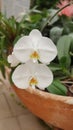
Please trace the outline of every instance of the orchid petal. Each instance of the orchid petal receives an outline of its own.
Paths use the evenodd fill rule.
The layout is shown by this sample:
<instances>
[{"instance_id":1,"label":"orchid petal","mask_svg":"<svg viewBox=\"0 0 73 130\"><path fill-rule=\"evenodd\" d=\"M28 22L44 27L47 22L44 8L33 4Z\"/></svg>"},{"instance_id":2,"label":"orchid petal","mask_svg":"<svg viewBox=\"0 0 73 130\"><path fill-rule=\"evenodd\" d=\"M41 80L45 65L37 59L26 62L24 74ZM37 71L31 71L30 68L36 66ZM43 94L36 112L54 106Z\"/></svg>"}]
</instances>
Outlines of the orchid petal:
<instances>
[{"instance_id":1,"label":"orchid petal","mask_svg":"<svg viewBox=\"0 0 73 130\"><path fill-rule=\"evenodd\" d=\"M30 74L33 76L35 75L33 74L35 74L38 63L38 62L35 63L30 60L27 62L26 61L26 65L28 69Z\"/></svg>"},{"instance_id":2,"label":"orchid petal","mask_svg":"<svg viewBox=\"0 0 73 130\"><path fill-rule=\"evenodd\" d=\"M31 38L33 42L33 47L36 51L37 47L38 41L40 38L41 36L42 38L42 35L40 31L36 29L35 29L31 31L29 35L30 39Z\"/></svg>"},{"instance_id":3,"label":"orchid petal","mask_svg":"<svg viewBox=\"0 0 73 130\"><path fill-rule=\"evenodd\" d=\"M27 64L21 64L23 65L19 65L15 70L13 73L12 78L13 83L19 88L24 89L28 88L29 87L28 80L29 79L31 75L29 70L27 66Z\"/></svg>"},{"instance_id":4,"label":"orchid petal","mask_svg":"<svg viewBox=\"0 0 73 130\"><path fill-rule=\"evenodd\" d=\"M39 63L34 64L31 60L27 62L25 63L27 64L22 64L17 67L13 73L12 78L12 80L17 87L19 88L26 89L28 86L29 88L29 82L30 78L34 76L36 68L36 65Z\"/></svg>"},{"instance_id":5,"label":"orchid petal","mask_svg":"<svg viewBox=\"0 0 73 130\"><path fill-rule=\"evenodd\" d=\"M49 63L50 62L56 57L57 53L57 49L53 42L52 41L52 40L46 37L43 37L39 39L38 50L40 57L40 59L39 60L43 63Z\"/></svg>"},{"instance_id":6,"label":"orchid petal","mask_svg":"<svg viewBox=\"0 0 73 130\"><path fill-rule=\"evenodd\" d=\"M11 63L11 67L13 67L17 66L20 62L15 56L13 53L12 54L8 56L8 62Z\"/></svg>"},{"instance_id":7,"label":"orchid petal","mask_svg":"<svg viewBox=\"0 0 73 130\"><path fill-rule=\"evenodd\" d=\"M36 70L36 75L38 83L37 87L43 90L51 84L53 80L53 75L50 69L44 64L38 64Z\"/></svg>"},{"instance_id":8,"label":"orchid petal","mask_svg":"<svg viewBox=\"0 0 73 130\"><path fill-rule=\"evenodd\" d=\"M19 40L18 41L15 45L14 48L14 53L17 58L18 59L23 63L27 62L30 58L31 53L33 52L33 48L32 43L33 42L30 37L26 36L23 37Z\"/></svg>"}]
</instances>

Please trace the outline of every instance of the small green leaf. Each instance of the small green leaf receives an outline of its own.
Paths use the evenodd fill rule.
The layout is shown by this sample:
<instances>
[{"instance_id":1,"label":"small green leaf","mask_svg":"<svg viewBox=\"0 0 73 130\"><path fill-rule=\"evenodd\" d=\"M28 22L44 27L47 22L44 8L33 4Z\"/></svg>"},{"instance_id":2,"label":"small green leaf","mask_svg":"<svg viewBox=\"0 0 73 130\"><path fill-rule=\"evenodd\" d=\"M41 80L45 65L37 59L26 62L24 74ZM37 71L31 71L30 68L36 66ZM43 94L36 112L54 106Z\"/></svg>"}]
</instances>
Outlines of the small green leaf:
<instances>
[{"instance_id":1,"label":"small green leaf","mask_svg":"<svg viewBox=\"0 0 73 130\"><path fill-rule=\"evenodd\" d=\"M73 21L67 17L65 16L63 16L62 19L63 24L64 28L64 33L67 34L71 34L69 33L73 32Z\"/></svg>"},{"instance_id":2,"label":"small green leaf","mask_svg":"<svg viewBox=\"0 0 73 130\"><path fill-rule=\"evenodd\" d=\"M2 53L4 49L5 37L4 35L0 37L0 46Z\"/></svg>"},{"instance_id":3,"label":"small green leaf","mask_svg":"<svg viewBox=\"0 0 73 130\"><path fill-rule=\"evenodd\" d=\"M7 66L9 67L9 64L6 59L2 58L0 58L0 65Z\"/></svg>"},{"instance_id":4,"label":"small green leaf","mask_svg":"<svg viewBox=\"0 0 73 130\"><path fill-rule=\"evenodd\" d=\"M71 39L71 46L70 50L73 54L73 33L70 33L69 35Z\"/></svg>"},{"instance_id":5,"label":"small green leaf","mask_svg":"<svg viewBox=\"0 0 73 130\"><path fill-rule=\"evenodd\" d=\"M50 38L56 43L60 37L63 31L63 28L61 28L56 26L54 27L50 30Z\"/></svg>"},{"instance_id":6,"label":"small green leaf","mask_svg":"<svg viewBox=\"0 0 73 130\"><path fill-rule=\"evenodd\" d=\"M58 80L54 80L52 84L49 86L48 86L47 90L51 93L59 95L65 95L63 96L67 95L67 88Z\"/></svg>"},{"instance_id":7,"label":"small green leaf","mask_svg":"<svg viewBox=\"0 0 73 130\"><path fill-rule=\"evenodd\" d=\"M67 56L69 57L63 56L60 60L60 64L62 68L67 68L68 66L69 64L70 66L71 60L71 59L69 55Z\"/></svg>"},{"instance_id":8,"label":"small green leaf","mask_svg":"<svg viewBox=\"0 0 73 130\"><path fill-rule=\"evenodd\" d=\"M50 65L48 65L51 70L54 71L62 70L61 66L58 64L54 63L50 63Z\"/></svg>"},{"instance_id":9,"label":"small green leaf","mask_svg":"<svg viewBox=\"0 0 73 130\"><path fill-rule=\"evenodd\" d=\"M32 23L33 22L34 23L39 21L39 19L40 21L42 17L41 14L34 14L33 16L33 13L30 17Z\"/></svg>"},{"instance_id":10,"label":"small green leaf","mask_svg":"<svg viewBox=\"0 0 73 130\"><path fill-rule=\"evenodd\" d=\"M59 40L57 44L58 54L58 58L60 59L64 56L68 56L71 43L71 38L69 36L65 35L66 36L62 36Z\"/></svg>"}]
</instances>

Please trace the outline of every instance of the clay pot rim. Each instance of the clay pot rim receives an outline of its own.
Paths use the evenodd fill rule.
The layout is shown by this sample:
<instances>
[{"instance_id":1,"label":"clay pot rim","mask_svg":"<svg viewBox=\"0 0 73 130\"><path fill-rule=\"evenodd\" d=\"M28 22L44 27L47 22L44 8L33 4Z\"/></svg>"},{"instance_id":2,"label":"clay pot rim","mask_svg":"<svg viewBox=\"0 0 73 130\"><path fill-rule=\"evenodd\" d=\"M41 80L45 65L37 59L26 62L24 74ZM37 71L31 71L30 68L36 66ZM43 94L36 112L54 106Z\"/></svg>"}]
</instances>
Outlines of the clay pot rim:
<instances>
[{"instance_id":1,"label":"clay pot rim","mask_svg":"<svg viewBox=\"0 0 73 130\"><path fill-rule=\"evenodd\" d=\"M44 100L49 99L51 99L55 101L60 101L70 105L73 105L73 97L69 96L63 96L50 93L37 89L38 88L33 89L32 87L28 87L27 89L20 89L13 85L12 84L13 88L19 89L21 94L22 91L26 91L32 94L40 97L46 99Z\"/></svg>"}]
</instances>

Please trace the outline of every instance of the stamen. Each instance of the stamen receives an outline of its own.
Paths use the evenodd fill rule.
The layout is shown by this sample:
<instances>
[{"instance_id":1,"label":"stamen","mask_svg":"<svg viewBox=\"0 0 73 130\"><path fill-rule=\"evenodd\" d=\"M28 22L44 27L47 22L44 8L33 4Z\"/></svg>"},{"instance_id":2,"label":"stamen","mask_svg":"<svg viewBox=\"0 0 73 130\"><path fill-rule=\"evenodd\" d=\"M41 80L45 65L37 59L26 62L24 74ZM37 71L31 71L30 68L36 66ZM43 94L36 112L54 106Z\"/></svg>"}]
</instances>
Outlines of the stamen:
<instances>
[{"instance_id":1,"label":"stamen","mask_svg":"<svg viewBox=\"0 0 73 130\"><path fill-rule=\"evenodd\" d=\"M29 80L29 85L33 87L34 85L34 88L36 84L37 86L38 82L35 78L31 78L30 82Z\"/></svg>"},{"instance_id":2,"label":"stamen","mask_svg":"<svg viewBox=\"0 0 73 130\"><path fill-rule=\"evenodd\" d=\"M37 51L34 51L30 56L31 60L32 58L35 63L39 58L39 53L38 55Z\"/></svg>"}]
</instances>

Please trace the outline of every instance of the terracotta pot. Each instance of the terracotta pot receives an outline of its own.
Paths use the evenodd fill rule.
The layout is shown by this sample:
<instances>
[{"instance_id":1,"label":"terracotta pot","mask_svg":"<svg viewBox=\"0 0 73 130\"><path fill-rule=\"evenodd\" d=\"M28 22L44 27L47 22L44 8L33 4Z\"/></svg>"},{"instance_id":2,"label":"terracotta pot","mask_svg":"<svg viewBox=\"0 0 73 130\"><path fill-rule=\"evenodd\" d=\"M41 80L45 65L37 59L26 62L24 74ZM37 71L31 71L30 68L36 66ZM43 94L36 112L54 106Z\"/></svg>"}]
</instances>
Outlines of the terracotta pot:
<instances>
[{"instance_id":1,"label":"terracotta pot","mask_svg":"<svg viewBox=\"0 0 73 130\"><path fill-rule=\"evenodd\" d=\"M21 89L16 88L18 87L13 86L13 88L18 96L26 107L34 114L46 122L51 124L59 128L66 130L73 130L73 97L60 96L52 94L47 93L37 89L33 90L32 88L29 88L25 90Z\"/></svg>"}]
</instances>

